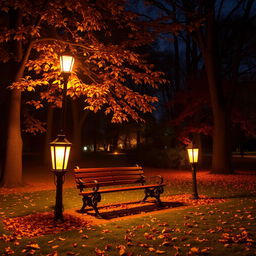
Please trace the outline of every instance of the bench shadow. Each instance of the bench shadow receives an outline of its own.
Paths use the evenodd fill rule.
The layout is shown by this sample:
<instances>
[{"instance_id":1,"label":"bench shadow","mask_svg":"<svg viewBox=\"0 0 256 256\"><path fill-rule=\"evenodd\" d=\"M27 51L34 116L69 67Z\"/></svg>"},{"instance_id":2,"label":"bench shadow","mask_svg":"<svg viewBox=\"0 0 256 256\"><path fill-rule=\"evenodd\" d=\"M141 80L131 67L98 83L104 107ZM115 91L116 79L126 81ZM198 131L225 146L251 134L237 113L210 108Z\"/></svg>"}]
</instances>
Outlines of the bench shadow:
<instances>
[{"instance_id":1,"label":"bench shadow","mask_svg":"<svg viewBox=\"0 0 256 256\"><path fill-rule=\"evenodd\" d=\"M109 220L112 219L128 216L132 216L138 214L144 213L153 212L165 209L175 208L178 207L185 206L186 204L179 202L162 202L164 206L159 206L154 202L148 202L144 203L140 202L127 202L129 203L114 204L102 206L99 206L98 209L100 213L101 218ZM89 215L96 217L94 210L92 208L88 208L85 212ZM78 209L77 212L81 213Z\"/></svg>"}]
</instances>

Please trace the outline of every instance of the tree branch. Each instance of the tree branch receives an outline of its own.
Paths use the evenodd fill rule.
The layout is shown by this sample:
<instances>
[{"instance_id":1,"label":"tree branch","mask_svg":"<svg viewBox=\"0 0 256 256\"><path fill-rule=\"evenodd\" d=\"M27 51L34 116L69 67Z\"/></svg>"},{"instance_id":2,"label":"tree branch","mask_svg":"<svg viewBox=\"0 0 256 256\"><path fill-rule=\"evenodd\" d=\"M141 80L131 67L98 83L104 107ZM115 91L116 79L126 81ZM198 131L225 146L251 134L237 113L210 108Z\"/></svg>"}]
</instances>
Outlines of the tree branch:
<instances>
[{"instance_id":1,"label":"tree branch","mask_svg":"<svg viewBox=\"0 0 256 256\"><path fill-rule=\"evenodd\" d=\"M166 14L169 15L171 14L170 10L166 8L164 4L156 0L152 0L148 1L150 2L156 7L159 9L163 10L163 12L164 10Z\"/></svg>"},{"instance_id":2,"label":"tree branch","mask_svg":"<svg viewBox=\"0 0 256 256\"><path fill-rule=\"evenodd\" d=\"M230 19L237 9L239 9L239 8L243 2L245 0L239 0L239 1L235 7L231 10L224 20L224 23L228 23L226 22Z\"/></svg>"},{"instance_id":3,"label":"tree branch","mask_svg":"<svg viewBox=\"0 0 256 256\"><path fill-rule=\"evenodd\" d=\"M47 38L47 37L45 38L39 38L33 41L34 44L39 42L48 41L52 41L61 43L70 45L75 46L88 50L93 51L98 51L82 44L76 43L70 41L62 40L64 39L49 38L51 37Z\"/></svg>"},{"instance_id":4,"label":"tree branch","mask_svg":"<svg viewBox=\"0 0 256 256\"><path fill-rule=\"evenodd\" d=\"M88 77L92 80L92 82L96 83L97 84L102 82L100 81L98 81L92 76L91 75L92 72L89 70L83 65L79 65L80 69L85 72ZM96 75L95 76L96 78Z\"/></svg>"},{"instance_id":5,"label":"tree branch","mask_svg":"<svg viewBox=\"0 0 256 256\"><path fill-rule=\"evenodd\" d=\"M226 0L221 0L219 7L218 12L216 19L219 20L220 18L222 8L225 1Z\"/></svg>"},{"instance_id":6,"label":"tree branch","mask_svg":"<svg viewBox=\"0 0 256 256\"><path fill-rule=\"evenodd\" d=\"M247 69L239 73L239 75L242 75L247 73L252 70L256 68L256 64L254 65L251 67L250 67Z\"/></svg>"}]
</instances>

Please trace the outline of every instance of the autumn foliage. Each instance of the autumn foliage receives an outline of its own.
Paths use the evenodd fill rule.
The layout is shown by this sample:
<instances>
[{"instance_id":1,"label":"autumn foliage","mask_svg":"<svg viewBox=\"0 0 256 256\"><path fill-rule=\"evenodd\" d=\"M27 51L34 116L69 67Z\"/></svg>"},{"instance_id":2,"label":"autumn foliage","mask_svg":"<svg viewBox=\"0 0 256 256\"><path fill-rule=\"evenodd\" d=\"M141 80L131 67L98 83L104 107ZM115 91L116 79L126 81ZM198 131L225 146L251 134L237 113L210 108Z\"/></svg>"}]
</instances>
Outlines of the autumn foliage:
<instances>
[{"instance_id":1,"label":"autumn foliage","mask_svg":"<svg viewBox=\"0 0 256 256\"><path fill-rule=\"evenodd\" d=\"M22 237L35 237L50 234L55 234L70 230L77 229L86 228L90 228L90 223L87 221L77 217L65 213L65 222L55 222L53 213L38 213L21 217L13 218L8 218L3 221L7 228L9 230L13 231L13 237L4 236L0 238L3 240L18 239Z\"/></svg>"},{"instance_id":2,"label":"autumn foliage","mask_svg":"<svg viewBox=\"0 0 256 256\"><path fill-rule=\"evenodd\" d=\"M0 36L1 50L3 50L2 61L7 62L12 60L12 53L3 46L14 41L22 44L28 55L25 72L23 78L13 83L10 87L24 91L30 100L26 102L37 109L48 103L61 107L61 93L63 86L63 80L59 67L59 56L68 46L71 52L76 57L75 69L68 84L68 96L74 99L78 97L84 97L84 108L96 112L101 109L107 114L112 114L112 122L118 122L127 121L131 118L137 121L142 120L140 113L151 112L153 108L152 103L156 102L157 98L140 92L142 86L148 86L156 88L159 84L165 82L160 72L154 71L154 67L146 62L144 57L139 53L142 46L154 41L145 23L138 21L137 15L125 9L125 1L87 1L75 0L62 3L58 1L1 1L0 6L1 11L8 14L15 8L22 9L22 22L16 30L2 26Z\"/></svg>"}]
</instances>

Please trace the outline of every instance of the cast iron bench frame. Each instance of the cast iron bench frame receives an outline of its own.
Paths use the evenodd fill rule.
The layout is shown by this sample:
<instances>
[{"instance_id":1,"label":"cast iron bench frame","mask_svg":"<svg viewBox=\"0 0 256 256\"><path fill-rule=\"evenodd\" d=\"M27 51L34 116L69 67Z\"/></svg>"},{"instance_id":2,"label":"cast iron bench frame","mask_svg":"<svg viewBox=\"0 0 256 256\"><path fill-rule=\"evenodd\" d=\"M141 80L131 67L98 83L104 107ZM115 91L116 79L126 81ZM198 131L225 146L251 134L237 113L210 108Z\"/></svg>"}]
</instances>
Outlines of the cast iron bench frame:
<instances>
[{"instance_id":1,"label":"cast iron bench frame","mask_svg":"<svg viewBox=\"0 0 256 256\"><path fill-rule=\"evenodd\" d=\"M86 206L90 206L95 210L96 216L100 216L97 205L101 200L101 193L107 193L124 191L144 189L145 196L142 202L145 202L148 197L154 197L159 206L162 206L162 203L160 199L160 195L164 192L164 186L163 179L160 175L156 176L145 177L143 169L139 166L131 167L115 167L93 168L80 168L77 166L74 170L74 174L77 187L80 191L79 195L83 196L82 200L83 204L79 212L85 212ZM146 185L147 178L157 177L159 181L152 184ZM118 185L126 185L125 187L103 188L102 187L116 186ZM92 190L88 191L83 190L91 187ZM133 185L128 187L127 185Z\"/></svg>"}]
</instances>

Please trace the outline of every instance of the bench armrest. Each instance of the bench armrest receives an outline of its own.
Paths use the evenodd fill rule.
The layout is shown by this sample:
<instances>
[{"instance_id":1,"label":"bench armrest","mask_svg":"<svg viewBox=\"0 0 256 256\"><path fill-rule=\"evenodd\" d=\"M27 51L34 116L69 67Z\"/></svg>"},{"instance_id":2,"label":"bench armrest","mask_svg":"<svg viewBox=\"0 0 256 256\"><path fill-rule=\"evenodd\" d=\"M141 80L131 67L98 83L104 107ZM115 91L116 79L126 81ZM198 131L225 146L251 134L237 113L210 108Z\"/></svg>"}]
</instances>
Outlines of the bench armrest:
<instances>
[{"instance_id":1,"label":"bench armrest","mask_svg":"<svg viewBox=\"0 0 256 256\"><path fill-rule=\"evenodd\" d=\"M150 180L154 178L158 178L157 184L158 183L159 185L163 184L163 177L161 175L149 176L144 176L143 174L143 178L145 181Z\"/></svg>"},{"instance_id":2,"label":"bench armrest","mask_svg":"<svg viewBox=\"0 0 256 256\"><path fill-rule=\"evenodd\" d=\"M77 179L78 186L77 186L80 190L81 193L85 187L86 189L86 181L85 183L82 179L78 178L80 179ZM97 192L99 189L99 184L97 180L92 181L95 183L95 186L92 188L93 192Z\"/></svg>"},{"instance_id":3,"label":"bench armrest","mask_svg":"<svg viewBox=\"0 0 256 256\"><path fill-rule=\"evenodd\" d=\"M99 190L99 184L97 180L94 180L95 186L94 188L93 186L93 191L96 192Z\"/></svg>"}]
</instances>

